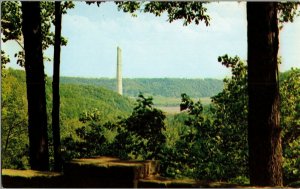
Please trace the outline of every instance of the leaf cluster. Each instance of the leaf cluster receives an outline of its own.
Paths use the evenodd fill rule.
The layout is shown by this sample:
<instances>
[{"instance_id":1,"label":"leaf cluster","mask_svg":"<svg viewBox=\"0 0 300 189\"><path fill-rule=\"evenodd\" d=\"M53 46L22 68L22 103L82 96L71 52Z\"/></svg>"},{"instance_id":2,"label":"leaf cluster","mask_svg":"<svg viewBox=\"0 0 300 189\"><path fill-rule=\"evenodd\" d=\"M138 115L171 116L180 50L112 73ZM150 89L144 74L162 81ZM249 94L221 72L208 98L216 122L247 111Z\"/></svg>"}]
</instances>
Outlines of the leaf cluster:
<instances>
[{"instance_id":1,"label":"leaf cluster","mask_svg":"<svg viewBox=\"0 0 300 189\"><path fill-rule=\"evenodd\" d=\"M208 2L182 2L162 1L164 2L154 1L147 2L141 1L115 1L116 5L118 6L118 11L122 10L126 13L130 13L133 16L137 16L136 12L139 10L145 13L150 13L156 16L161 16L165 11L168 16L168 20L170 23L176 20L183 20L183 25L186 26L189 24L194 23L198 25L203 20L206 26L210 25L209 24L210 18L208 14L206 14L207 8L203 5ZM97 3L97 7L104 1L88 1L87 4L92 4Z\"/></svg>"},{"instance_id":2,"label":"leaf cluster","mask_svg":"<svg viewBox=\"0 0 300 189\"><path fill-rule=\"evenodd\" d=\"M183 19L183 25L187 25L192 23L193 22L198 25L201 21L204 21L207 27L209 24L210 18L208 14L206 14L207 8L203 6L206 2L153 2L146 3L144 8L144 12L148 12L153 14L156 16L161 16L162 12L167 12L168 14L168 20L170 23L176 20Z\"/></svg>"},{"instance_id":3,"label":"leaf cluster","mask_svg":"<svg viewBox=\"0 0 300 189\"><path fill-rule=\"evenodd\" d=\"M284 179L286 183L293 182L298 180L300 175L300 114L300 69L292 69L281 76L283 76L281 80L280 86L281 104L281 116L282 138L283 155L284 159L283 164L284 175Z\"/></svg>"},{"instance_id":4,"label":"leaf cluster","mask_svg":"<svg viewBox=\"0 0 300 189\"><path fill-rule=\"evenodd\" d=\"M118 143L120 143L119 140L124 141L124 137L129 139L130 145L127 144L131 153L137 158L139 157L143 159L157 159L161 150L162 146L165 142L165 137L162 132L165 130L165 126L164 122L165 116L162 111L153 107L152 97L145 98L143 94L139 94L136 107L134 108L132 113L127 119L123 120L121 129L119 129L119 134L116 138Z\"/></svg>"},{"instance_id":5,"label":"leaf cluster","mask_svg":"<svg viewBox=\"0 0 300 189\"><path fill-rule=\"evenodd\" d=\"M6 64L10 62L10 60L8 56L7 56L3 50L1 50L1 70L5 69ZM2 77L5 76L2 71L1 73Z\"/></svg>"},{"instance_id":6,"label":"leaf cluster","mask_svg":"<svg viewBox=\"0 0 300 189\"><path fill-rule=\"evenodd\" d=\"M292 2L284 2L278 3L278 18L280 23L282 24L286 22L293 22L295 17L300 15L300 12L298 10L300 3L300 2L294 2L290 1Z\"/></svg>"}]
</instances>

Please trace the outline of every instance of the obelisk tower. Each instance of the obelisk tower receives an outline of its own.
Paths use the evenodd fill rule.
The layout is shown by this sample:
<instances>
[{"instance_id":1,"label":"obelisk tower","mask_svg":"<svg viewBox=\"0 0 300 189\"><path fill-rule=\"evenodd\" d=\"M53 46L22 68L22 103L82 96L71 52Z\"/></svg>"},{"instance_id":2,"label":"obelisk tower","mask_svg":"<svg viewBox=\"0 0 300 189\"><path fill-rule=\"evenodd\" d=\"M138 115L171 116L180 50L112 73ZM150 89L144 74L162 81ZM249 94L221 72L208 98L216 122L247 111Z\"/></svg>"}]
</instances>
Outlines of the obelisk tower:
<instances>
[{"instance_id":1,"label":"obelisk tower","mask_svg":"<svg viewBox=\"0 0 300 189\"><path fill-rule=\"evenodd\" d=\"M122 83L122 53L121 48L117 47L117 92L121 95L123 94Z\"/></svg>"}]
</instances>

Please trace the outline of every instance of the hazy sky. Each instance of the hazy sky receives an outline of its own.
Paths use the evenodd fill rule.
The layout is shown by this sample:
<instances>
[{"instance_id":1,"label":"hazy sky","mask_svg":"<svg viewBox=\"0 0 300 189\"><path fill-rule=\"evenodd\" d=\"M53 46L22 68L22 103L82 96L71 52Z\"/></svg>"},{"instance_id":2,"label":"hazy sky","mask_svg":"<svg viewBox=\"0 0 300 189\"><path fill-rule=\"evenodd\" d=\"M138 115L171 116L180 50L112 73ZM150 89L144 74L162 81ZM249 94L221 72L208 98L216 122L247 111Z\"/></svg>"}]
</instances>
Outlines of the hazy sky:
<instances>
[{"instance_id":1,"label":"hazy sky","mask_svg":"<svg viewBox=\"0 0 300 189\"><path fill-rule=\"evenodd\" d=\"M230 75L230 70L226 68L217 62L217 57L226 54L233 56L237 55L246 61L247 55L247 32L246 7L245 3L230 2L212 3L205 5L211 18L211 24L207 28L205 24L184 26L182 20L171 23L167 22L167 16L157 17L151 14L139 13L136 18L127 13L119 12L113 2L102 3L99 8L95 5L87 5L81 2L75 2L75 8L69 11L67 15L63 15L63 22L62 33L68 40L68 46L62 47L61 60L61 75L66 76L97 77L116 77L116 58L117 46L122 47L123 65L123 77L170 77L193 78L223 78ZM280 67L280 71L284 71L293 67L300 67L300 18L298 17L295 22L286 24L280 34L280 53L283 63ZM3 44L2 48L10 54L11 61L16 62L12 55L18 50L18 45L13 42ZM45 70L48 75L52 76L52 62L45 62ZM45 53L48 57L53 57L53 48L49 48Z\"/></svg>"}]
</instances>

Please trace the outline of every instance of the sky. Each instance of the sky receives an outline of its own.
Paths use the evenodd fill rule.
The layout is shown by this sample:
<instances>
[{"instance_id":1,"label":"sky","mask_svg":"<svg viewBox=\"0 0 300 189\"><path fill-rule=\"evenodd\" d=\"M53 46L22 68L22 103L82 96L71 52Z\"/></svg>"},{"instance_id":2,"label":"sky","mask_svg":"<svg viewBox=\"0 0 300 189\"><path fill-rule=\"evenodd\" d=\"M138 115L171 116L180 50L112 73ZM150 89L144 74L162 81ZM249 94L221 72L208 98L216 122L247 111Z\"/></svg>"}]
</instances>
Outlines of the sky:
<instances>
[{"instance_id":1,"label":"sky","mask_svg":"<svg viewBox=\"0 0 300 189\"><path fill-rule=\"evenodd\" d=\"M247 34L246 3L230 2L210 3L205 5L211 18L210 26L206 27L203 22L198 25L192 24L184 27L182 19L169 24L166 13L159 18L149 13L138 13L136 17L118 10L114 2L105 2L98 7L94 5L88 5L82 2L75 2L75 8L68 11L62 20L62 35L68 39L68 45L61 48L61 76L69 76L97 78L103 77L114 78L116 73L117 45L122 49L123 78L216 78L220 79L230 76L230 70L221 65L217 60L218 56L224 55L237 56L246 61L247 57ZM280 66L280 71L285 71L293 67L300 67L300 17L297 17L294 22L285 24L280 33L280 46L279 53L283 62ZM19 50L18 44L14 42L2 43L2 48L10 55L11 67L17 68L13 54ZM45 62L45 71L47 75L52 76L53 62ZM43 52L47 57L53 58L53 46Z\"/></svg>"}]
</instances>

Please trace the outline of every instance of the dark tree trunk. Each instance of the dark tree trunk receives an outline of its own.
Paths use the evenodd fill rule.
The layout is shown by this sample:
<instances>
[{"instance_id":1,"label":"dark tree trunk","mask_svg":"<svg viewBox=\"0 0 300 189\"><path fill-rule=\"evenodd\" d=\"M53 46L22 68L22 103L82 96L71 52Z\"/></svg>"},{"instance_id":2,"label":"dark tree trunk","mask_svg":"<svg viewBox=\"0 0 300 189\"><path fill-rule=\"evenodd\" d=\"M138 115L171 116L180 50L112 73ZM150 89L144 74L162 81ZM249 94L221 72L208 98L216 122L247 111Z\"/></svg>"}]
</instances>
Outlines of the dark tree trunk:
<instances>
[{"instance_id":1,"label":"dark tree trunk","mask_svg":"<svg viewBox=\"0 0 300 189\"><path fill-rule=\"evenodd\" d=\"M29 145L30 161L31 169L38 170L48 170L49 168L48 136L47 131L46 97L45 96L45 78L43 60L42 46L41 27L40 4L39 2L22 2L22 15L23 19L22 28L24 38L25 60L26 81L27 87L28 111L28 119Z\"/></svg>"},{"instance_id":2,"label":"dark tree trunk","mask_svg":"<svg viewBox=\"0 0 300 189\"><path fill-rule=\"evenodd\" d=\"M280 107L277 58L279 42L278 35L279 34L277 16L277 3L267 2L247 2L247 9L248 31L248 63L249 109L248 122L249 126L248 130L249 152L250 181L251 185L264 186L282 186L282 157L280 120Z\"/></svg>"},{"instance_id":3,"label":"dark tree trunk","mask_svg":"<svg viewBox=\"0 0 300 189\"><path fill-rule=\"evenodd\" d=\"M55 38L54 55L54 59L53 80L52 86L53 90L53 99L52 120L53 139L54 149L54 170L57 171L61 171L62 169L62 164L60 140L60 101L59 88L60 66L60 50L61 42L61 11L60 2L56 0L55 5Z\"/></svg>"}]
</instances>

